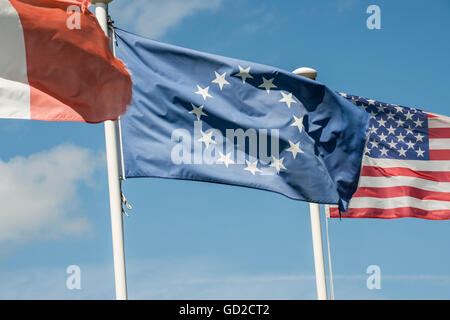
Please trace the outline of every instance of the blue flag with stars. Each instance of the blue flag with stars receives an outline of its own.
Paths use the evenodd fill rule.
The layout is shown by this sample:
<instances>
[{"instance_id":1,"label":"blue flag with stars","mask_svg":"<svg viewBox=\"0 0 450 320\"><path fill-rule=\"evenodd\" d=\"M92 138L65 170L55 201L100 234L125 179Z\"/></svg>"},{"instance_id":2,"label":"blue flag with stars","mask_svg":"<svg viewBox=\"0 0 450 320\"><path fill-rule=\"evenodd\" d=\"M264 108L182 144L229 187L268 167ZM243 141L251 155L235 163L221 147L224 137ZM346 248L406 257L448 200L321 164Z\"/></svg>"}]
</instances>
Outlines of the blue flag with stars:
<instances>
[{"instance_id":1,"label":"blue flag with stars","mask_svg":"<svg viewBox=\"0 0 450 320\"><path fill-rule=\"evenodd\" d=\"M116 29L115 53L118 58L122 59L131 73L133 82L132 105L121 119L121 128L124 172L125 178L152 177L192 180L228 184L273 191L293 199L326 204L337 204L344 212L352 195L357 188L369 117L367 113L320 83L273 67L196 51L158 42Z\"/></svg>"}]
</instances>

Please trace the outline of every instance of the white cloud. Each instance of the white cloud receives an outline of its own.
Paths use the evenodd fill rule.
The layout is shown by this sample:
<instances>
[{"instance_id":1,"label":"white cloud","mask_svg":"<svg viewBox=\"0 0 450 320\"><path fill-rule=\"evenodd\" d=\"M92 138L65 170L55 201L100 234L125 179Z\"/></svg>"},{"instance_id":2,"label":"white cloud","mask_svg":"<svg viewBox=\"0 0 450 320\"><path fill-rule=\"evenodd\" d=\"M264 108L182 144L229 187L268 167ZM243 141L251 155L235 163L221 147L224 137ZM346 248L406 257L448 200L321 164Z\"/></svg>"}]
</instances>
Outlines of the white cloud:
<instances>
[{"instance_id":1,"label":"white cloud","mask_svg":"<svg viewBox=\"0 0 450 320\"><path fill-rule=\"evenodd\" d=\"M50 239L65 235L78 235L90 230L89 220L77 211L77 188L80 182L88 182L98 163L98 157L94 155L92 151L72 145L61 145L50 150L30 155L29 157L16 157L6 162L0 161L0 242L7 241L22 242L34 239Z\"/></svg>"},{"instance_id":2,"label":"white cloud","mask_svg":"<svg viewBox=\"0 0 450 320\"><path fill-rule=\"evenodd\" d=\"M111 14L117 21L117 26L131 26L137 33L154 38L161 37L168 30L182 21L182 19L201 10L212 10L216 9L220 6L221 0L155 0L151 1L147 0L135 0L131 1L120 1L112 2L111 7Z\"/></svg>"}]
</instances>

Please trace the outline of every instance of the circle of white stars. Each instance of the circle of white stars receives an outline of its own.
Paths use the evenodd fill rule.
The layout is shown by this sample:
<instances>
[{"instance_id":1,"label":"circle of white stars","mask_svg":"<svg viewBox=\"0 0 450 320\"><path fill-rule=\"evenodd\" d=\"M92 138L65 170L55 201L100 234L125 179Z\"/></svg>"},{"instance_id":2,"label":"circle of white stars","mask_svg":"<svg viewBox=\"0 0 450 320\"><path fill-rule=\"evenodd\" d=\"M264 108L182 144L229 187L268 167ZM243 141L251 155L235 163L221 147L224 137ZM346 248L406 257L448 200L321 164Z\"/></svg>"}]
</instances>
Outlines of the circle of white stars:
<instances>
[{"instance_id":1,"label":"circle of white stars","mask_svg":"<svg viewBox=\"0 0 450 320\"><path fill-rule=\"evenodd\" d=\"M273 155L271 161L264 166L258 159L246 160L243 170L248 172L253 175L260 174L271 175L278 174L282 171L288 170L284 164L285 157L276 158ZM227 73L214 70L214 78L211 83L218 86L219 90L222 91L232 86L227 79ZM267 78L262 76L258 88L264 89L268 95L272 94L271 89L278 89L275 77ZM304 152L301 148L300 138L298 141L294 141L288 140L289 147L280 152L282 153L285 151L291 154L294 160ZM238 65L239 71L230 76L241 78L243 85L247 84L247 79L255 79L251 72L251 66L244 67ZM291 109L291 105L300 103L294 98L293 93L279 90L278 92L281 96L278 101L285 104L288 109ZM232 152L226 153L218 152L219 154L216 160L216 164L222 164L227 168L232 165L236 165L232 157ZM196 83L196 90L194 93L201 96L204 102L207 103L207 99L215 99L209 92L211 84L204 86ZM202 121L202 117L208 117L204 105L196 105L190 102L192 109L188 113L194 115L198 121ZM213 131L206 132L200 130L201 137L198 141L204 143L206 148L213 144L217 144L213 137ZM292 115L292 121L288 126L296 127L301 135L303 129L303 116L299 117ZM264 171L265 168L273 168L272 171Z\"/></svg>"}]
</instances>

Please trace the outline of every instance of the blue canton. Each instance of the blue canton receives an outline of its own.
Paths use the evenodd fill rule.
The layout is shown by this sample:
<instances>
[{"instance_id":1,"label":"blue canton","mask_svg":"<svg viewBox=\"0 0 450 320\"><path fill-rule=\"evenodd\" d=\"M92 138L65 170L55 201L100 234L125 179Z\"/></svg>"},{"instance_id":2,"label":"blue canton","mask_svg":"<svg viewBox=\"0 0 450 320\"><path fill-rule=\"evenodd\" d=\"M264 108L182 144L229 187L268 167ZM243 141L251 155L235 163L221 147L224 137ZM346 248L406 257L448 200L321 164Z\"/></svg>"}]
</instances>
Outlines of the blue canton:
<instances>
[{"instance_id":1,"label":"blue canton","mask_svg":"<svg viewBox=\"0 0 450 320\"><path fill-rule=\"evenodd\" d=\"M368 137L365 150L365 155L375 158L401 159L404 160L429 160L429 146L428 123L428 117L422 110L380 102L353 95L341 94L342 96L363 109L370 114L368 133Z\"/></svg>"}]
</instances>

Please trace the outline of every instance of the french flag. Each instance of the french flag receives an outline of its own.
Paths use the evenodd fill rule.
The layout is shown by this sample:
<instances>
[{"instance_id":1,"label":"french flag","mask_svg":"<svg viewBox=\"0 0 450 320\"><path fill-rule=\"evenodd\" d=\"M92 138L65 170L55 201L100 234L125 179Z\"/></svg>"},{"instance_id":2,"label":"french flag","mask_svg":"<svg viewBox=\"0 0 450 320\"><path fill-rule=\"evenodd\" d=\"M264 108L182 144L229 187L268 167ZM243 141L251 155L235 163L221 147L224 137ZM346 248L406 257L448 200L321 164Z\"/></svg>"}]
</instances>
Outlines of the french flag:
<instances>
[{"instance_id":1,"label":"french flag","mask_svg":"<svg viewBox=\"0 0 450 320\"><path fill-rule=\"evenodd\" d=\"M81 0L0 0L0 118L30 119L52 121L76 121L96 123L108 120L115 120L124 113L131 100L132 84L130 75L122 62L114 57L111 51L109 38L105 36L94 15L87 9L91 1ZM79 22L78 26L70 27L69 19Z\"/></svg>"}]
</instances>

